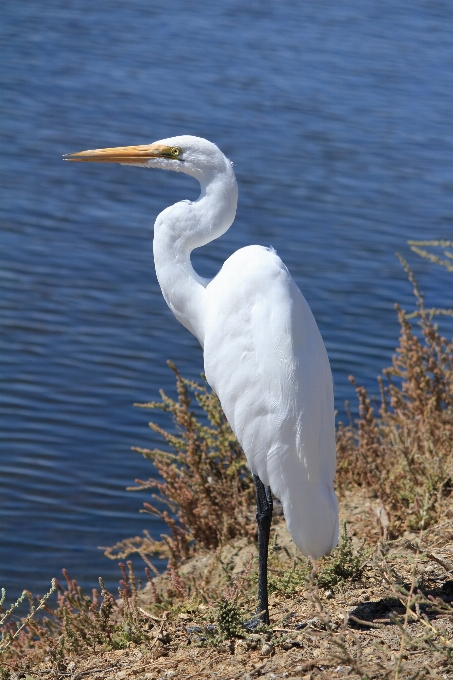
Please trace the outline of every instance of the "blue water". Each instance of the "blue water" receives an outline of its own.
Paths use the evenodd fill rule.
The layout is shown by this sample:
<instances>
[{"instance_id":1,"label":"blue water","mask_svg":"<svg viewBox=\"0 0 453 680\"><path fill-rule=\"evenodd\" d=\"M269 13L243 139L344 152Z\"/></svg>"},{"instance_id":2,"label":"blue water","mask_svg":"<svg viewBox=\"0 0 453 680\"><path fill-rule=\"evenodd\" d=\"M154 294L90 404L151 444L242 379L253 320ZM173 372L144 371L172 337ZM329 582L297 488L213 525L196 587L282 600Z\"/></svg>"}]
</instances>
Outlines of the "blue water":
<instances>
[{"instance_id":1,"label":"blue water","mask_svg":"<svg viewBox=\"0 0 453 680\"><path fill-rule=\"evenodd\" d=\"M394 252L410 257L430 304L452 304L451 276L410 254L406 239L453 238L453 5L447 2L281 0L277 3L260 0L187 3L183 0L115 2L4 0L1 27L3 102L1 129L2 224L0 234L1 393L0 464L0 582L13 598L25 587L41 594L63 566L88 587L102 574L111 587L117 580L117 567L97 549L148 528L158 537L161 523L137 512L147 495L124 491L135 478L152 475L151 465L129 450L132 445L152 446L159 442L147 427L148 413L132 407L133 402L158 398L159 387L171 391L174 379L165 362L170 357L186 376L196 378L202 370L202 354L194 338L174 321L161 296L152 264L152 226L156 215L171 202L196 196L197 187L191 178L135 168L62 164L61 154L87 148L146 143L185 132L211 138L234 161L241 193L237 218L228 234L195 254L194 263L200 274L211 276L235 249L254 242L275 247L303 291L316 316L331 358L339 413L353 393L346 377L351 373L375 392L375 376L390 360L399 334L393 304L412 305L411 290Z\"/></svg>"}]
</instances>

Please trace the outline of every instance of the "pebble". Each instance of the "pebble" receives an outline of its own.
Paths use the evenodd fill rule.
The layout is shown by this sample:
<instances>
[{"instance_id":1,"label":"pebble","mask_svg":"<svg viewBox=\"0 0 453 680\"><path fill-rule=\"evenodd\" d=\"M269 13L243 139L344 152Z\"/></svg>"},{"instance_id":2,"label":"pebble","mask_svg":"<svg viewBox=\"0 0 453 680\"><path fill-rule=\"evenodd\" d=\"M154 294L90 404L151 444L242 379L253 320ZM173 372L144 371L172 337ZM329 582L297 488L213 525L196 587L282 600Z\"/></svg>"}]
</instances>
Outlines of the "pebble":
<instances>
[{"instance_id":1,"label":"pebble","mask_svg":"<svg viewBox=\"0 0 453 680\"><path fill-rule=\"evenodd\" d=\"M293 646L293 642L289 640L286 641L282 643L282 648L286 651L291 650Z\"/></svg>"},{"instance_id":2,"label":"pebble","mask_svg":"<svg viewBox=\"0 0 453 680\"><path fill-rule=\"evenodd\" d=\"M265 656L270 656L273 654L274 648L271 642L265 642L261 648L260 652L260 656L267 657Z\"/></svg>"},{"instance_id":3,"label":"pebble","mask_svg":"<svg viewBox=\"0 0 453 680\"><path fill-rule=\"evenodd\" d=\"M201 633L203 632L203 628L199 626L188 626L187 625L186 630L188 633Z\"/></svg>"}]
</instances>

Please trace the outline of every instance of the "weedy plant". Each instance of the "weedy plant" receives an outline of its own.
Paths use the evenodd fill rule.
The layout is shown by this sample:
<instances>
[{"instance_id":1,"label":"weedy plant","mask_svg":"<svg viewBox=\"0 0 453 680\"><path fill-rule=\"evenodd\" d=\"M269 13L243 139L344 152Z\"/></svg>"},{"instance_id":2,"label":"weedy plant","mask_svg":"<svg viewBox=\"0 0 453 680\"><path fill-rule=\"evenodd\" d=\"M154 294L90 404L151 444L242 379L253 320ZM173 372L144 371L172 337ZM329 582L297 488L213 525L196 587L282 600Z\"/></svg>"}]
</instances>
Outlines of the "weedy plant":
<instances>
[{"instance_id":1,"label":"weedy plant","mask_svg":"<svg viewBox=\"0 0 453 680\"><path fill-rule=\"evenodd\" d=\"M318 560L316 571L314 573L312 562L308 559L297 555L291 556L288 551L278 546L276 540L271 544L269 554L268 579L269 592L281 594L288 597L304 591L310 581L323 590L332 589L347 582L357 581L361 579L367 561L372 551L363 547L355 548L351 537L348 531L346 522L344 522L337 547L329 555ZM257 584L257 573L253 572L251 579Z\"/></svg>"},{"instance_id":2,"label":"weedy plant","mask_svg":"<svg viewBox=\"0 0 453 680\"><path fill-rule=\"evenodd\" d=\"M371 550L361 547L354 549L352 540L348 533L346 521L344 522L341 533L338 547L327 557L322 559L320 568L315 578L315 583L322 589L332 588L347 581L359 581L362 577L366 563L371 554Z\"/></svg>"},{"instance_id":3,"label":"weedy plant","mask_svg":"<svg viewBox=\"0 0 453 680\"><path fill-rule=\"evenodd\" d=\"M0 617L0 628L2 635L0 646L0 662L7 664L9 660L27 656L35 661L42 659L44 655L57 664L73 654L125 648L129 643L140 644L150 641L149 620L137 605L137 586L131 562L128 562L128 568L120 564L122 575L117 598L105 588L102 578L99 579L100 591L93 589L91 597L85 595L75 580L71 579L67 571L63 569L63 574L66 580L66 589L57 580L53 578L52 587L45 597L36 599L36 605L31 594L27 592ZM29 614L18 622L13 619L14 612L22 600L29 599ZM52 606L51 595L57 591L57 602Z\"/></svg>"},{"instance_id":4,"label":"weedy plant","mask_svg":"<svg viewBox=\"0 0 453 680\"><path fill-rule=\"evenodd\" d=\"M363 487L372 495L379 498L386 512L389 538L395 538L407 528L419 530L428 497L427 526L438 521L450 512L453 487L453 343L442 336L434 320L439 310L425 308L423 296L407 263L400 258L413 286L417 309L411 315L396 306L401 327L400 343L390 368L383 371L383 376L379 378L380 402L376 408L365 387L355 384L359 403L359 418L348 425L340 423L337 434L338 484L341 490L349 485ZM417 320L417 326L413 326L412 319Z\"/></svg>"},{"instance_id":5,"label":"weedy plant","mask_svg":"<svg viewBox=\"0 0 453 680\"><path fill-rule=\"evenodd\" d=\"M391 593L401 606L402 614L391 613L390 618L399 631L399 648L394 658L395 672L395 680L402 676L407 652L418 653L426 651L436 655L446 670L453 670L453 643L450 632L438 624L453 620L453 605L438 594L432 595L420 576L420 567L432 558L439 565L439 560L423 547L426 532L422 530L415 542L411 544L413 555L409 553L389 555L389 544L379 543L373 562L376 573L380 575L387 584ZM409 561L411 568L411 577L409 582L405 583L396 575L395 564L399 560ZM453 582L447 580L445 592L452 588ZM451 564L444 568L449 576Z\"/></svg>"},{"instance_id":6,"label":"weedy plant","mask_svg":"<svg viewBox=\"0 0 453 680\"><path fill-rule=\"evenodd\" d=\"M443 240L419 241L408 241L412 251L416 253L423 258L428 260L443 267L449 272L453 272L453 241ZM443 252L443 256L447 259L443 259L435 252L426 250L426 247L434 248L442 248ZM453 314L453 310L441 310L443 309L434 311L444 314Z\"/></svg>"},{"instance_id":7,"label":"weedy plant","mask_svg":"<svg viewBox=\"0 0 453 680\"><path fill-rule=\"evenodd\" d=\"M174 364L167 362L175 374L178 399L174 400L161 391L161 401L135 405L145 409L158 409L171 415L176 434L166 430L152 422L148 425L162 437L172 450L133 448L152 462L162 479L137 480L137 485L129 490L153 489L159 492L152 497L162 505L167 506L168 510L161 510L155 505L144 503L144 510L162 519L167 525L170 535L162 536L162 542L153 541L149 535L121 541L106 551L107 556L114 558L126 556L136 551L143 556L159 553L169 557L171 567L175 567L191 554L191 544L199 548L214 549L224 542L242 536L253 537L256 531L254 517L250 510L254 497L254 489L244 454L224 415L217 397L206 385L183 379ZM202 423L191 409L193 396L206 416L206 423Z\"/></svg>"},{"instance_id":8,"label":"weedy plant","mask_svg":"<svg viewBox=\"0 0 453 680\"><path fill-rule=\"evenodd\" d=\"M243 616L236 600L230 600L223 598L217 605L217 625L221 636L225 639L230 639L236 637L243 637L245 633L243 622Z\"/></svg>"},{"instance_id":9,"label":"weedy plant","mask_svg":"<svg viewBox=\"0 0 453 680\"><path fill-rule=\"evenodd\" d=\"M0 656L5 653L12 643L17 640L21 633L32 620L35 615L46 606L46 602L57 588L57 583L55 579L52 579L51 588L45 596L39 599L37 606L35 606L32 595L29 591L24 590L19 598L5 611L3 607L6 597L6 592L3 587L0 599L0 613L4 612L0 617L0 629L2 634L0 641ZM29 614L18 624L13 622L12 618L26 598L29 602Z\"/></svg>"}]
</instances>

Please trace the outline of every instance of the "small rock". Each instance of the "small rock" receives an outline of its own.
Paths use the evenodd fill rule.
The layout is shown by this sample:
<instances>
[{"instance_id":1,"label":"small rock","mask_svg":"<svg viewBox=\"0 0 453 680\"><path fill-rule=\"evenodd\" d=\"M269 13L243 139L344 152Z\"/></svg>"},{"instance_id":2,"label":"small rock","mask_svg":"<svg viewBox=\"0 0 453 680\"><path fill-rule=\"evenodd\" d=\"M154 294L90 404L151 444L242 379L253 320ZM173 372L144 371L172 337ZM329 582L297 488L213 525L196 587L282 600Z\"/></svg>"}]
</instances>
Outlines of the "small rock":
<instances>
[{"instance_id":1,"label":"small rock","mask_svg":"<svg viewBox=\"0 0 453 680\"><path fill-rule=\"evenodd\" d=\"M308 625L306 621L302 621L304 622L300 622L295 625L295 630L301 630L307 627L307 625Z\"/></svg>"},{"instance_id":2,"label":"small rock","mask_svg":"<svg viewBox=\"0 0 453 680\"><path fill-rule=\"evenodd\" d=\"M115 675L116 680L126 680L128 676L128 671L124 670L120 671Z\"/></svg>"},{"instance_id":3,"label":"small rock","mask_svg":"<svg viewBox=\"0 0 453 680\"><path fill-rule=\"evenodd\" d=\"M265 657L270 656L273 654L274 650L273 644L269 642L265 642L261 648L260 652L260 656Z\"/></svg>"},{"instance_id":4,"label":"small rock","mask_svg":"<svg viewBox=\"0 0 453 680\"><path fill-rule=\"evenodd\" d=\"M188 633L201 633L203 632L203 628L199 626L189 626L185 628Z\"/></svg>"},{"instance_id":5,"label":"small rock","mask_svg":"<svg viewBox=\"0 0 453 680\"><path fill-rule=\"evenodd\" d=\"M293 646L293 642L289 640L283 642L281 646L286 651L290 650Z\"/></svg>"},{"instance_id":6,"label":"small rock","mask_svg":"<svg viewBox=\"0 0 453 680\"><path fill-rule=\"evenodd\" d=\"M332 599L334 598L334 594L332 590L327 590L325 593L325 598L328 599Z\"/></svg>"},{"instance_id":7,"label":"small rock","mask_svg":"<svg viewBox=\"0 0 453 680\"><path fill-rule=\"evenodd\" d=\"M320 618L316 616L306 622L307 624L312 626L317 629L324 630L325 630L325 624Z\"/></svg>"}]
</instances>

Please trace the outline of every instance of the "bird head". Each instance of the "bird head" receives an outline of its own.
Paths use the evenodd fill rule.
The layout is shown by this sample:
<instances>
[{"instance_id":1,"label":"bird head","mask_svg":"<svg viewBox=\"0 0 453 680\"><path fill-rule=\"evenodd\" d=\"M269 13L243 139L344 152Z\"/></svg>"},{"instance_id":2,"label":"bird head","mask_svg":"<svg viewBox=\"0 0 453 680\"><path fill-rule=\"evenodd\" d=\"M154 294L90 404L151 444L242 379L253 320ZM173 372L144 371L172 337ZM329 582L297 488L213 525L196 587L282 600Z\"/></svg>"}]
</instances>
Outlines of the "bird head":
<instances>
[{"instance_id":1,"label":"bird head","mask_svg":"<svg viewBox=\"0 0 453 680\"><path fill-rule=\"evenodd\" d=\"M186 173L199 179L225 170L226 163L231 166L229 161L215 144L202 138L188 135L184 135L165 139L146 145L107 148L88 150L65 155L62 158L67 161L80 162L92 162L115 163L150 168L158 168Z\"/></svg>"}]
</instances>

